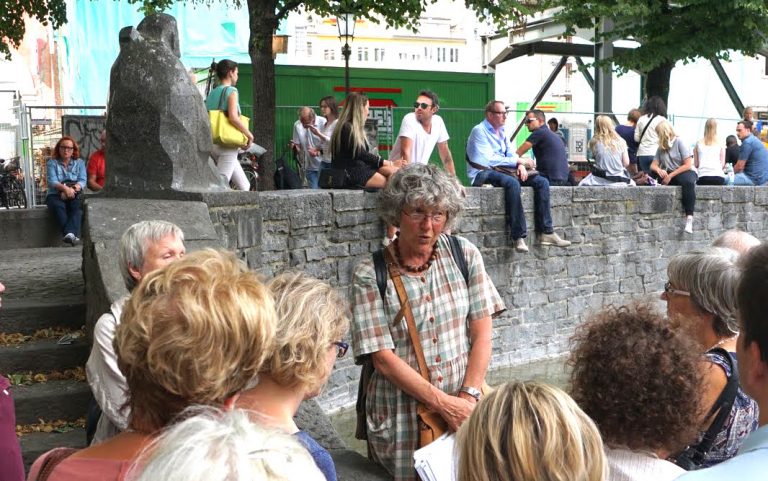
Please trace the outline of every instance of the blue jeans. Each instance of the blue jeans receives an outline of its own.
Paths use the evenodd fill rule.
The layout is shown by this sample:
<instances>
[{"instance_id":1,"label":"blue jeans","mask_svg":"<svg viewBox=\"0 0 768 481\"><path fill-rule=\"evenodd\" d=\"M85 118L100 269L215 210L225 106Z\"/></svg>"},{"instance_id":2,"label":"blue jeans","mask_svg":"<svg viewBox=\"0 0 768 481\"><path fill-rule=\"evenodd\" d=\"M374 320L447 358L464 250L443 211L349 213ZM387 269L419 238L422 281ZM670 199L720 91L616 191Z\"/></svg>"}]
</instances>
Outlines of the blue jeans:
<instances>
[{"instance_id":1,"label":"blue jeans","mask_svg":"<svg viewBox=\"0 0 768 481\"><path fill-rule=\"evenodd\" d=\"M512 239L525 238L527 230L525 217L521 199L521 185L534 188L534 223L536 232L548 234L554 232L553 228L550 210L550 193L548 180L540 175L528 178L525 182L521 182L515 177L491 170L482 170L474 179L473 186L481 186L488 183L496 187L504 187L505 195L505 212Z\"/></svg>"},{"instance_id":2,"label":"blue jeans","mask_svg":"<svg viewBox=\"0 0 768 481\"><path fill-rule=\"evenodd\" d=\"M82 209L81 200L79 195L74 199L64 201L60 197L58 193L54 194L49 194L46 199L46 203L49 209L55 216L62 231L62 236L71 233L80 238L82 215Z\"/></svg>"},{"instance_id":3,"label":"blue jeans","mask_svg":"<svg viewBox=\"0 0 768 481\"><path fill-rule=\"evenodd\" d=\"M318 182L319 184L319 180L320 170L306 170L306 177L308 182L309 188L314 189L318 189L319 187Z\"/></svg>"},{"instance_id":4,"label":"blue jeans","mask_svg":"<svg viewBox=\"0 0 768 481\"><path fill-rule=\"evenodd\" d=\"M648 174L653 174L650 167L655 156L639 155L638 154L637 159L639 167L642 171Z\"/></svg>"},{"instance_id":5,"label":"blue jeans","mask_svg":"<svg viewBox=\"0 0 768 481\"><path fill-rule=\"evenodd\" d=\"M752 186L756 185L752 180L752 179L742 172L734 174L733 182L728 185L745 186Z\"/></svg>"}]
</instances>

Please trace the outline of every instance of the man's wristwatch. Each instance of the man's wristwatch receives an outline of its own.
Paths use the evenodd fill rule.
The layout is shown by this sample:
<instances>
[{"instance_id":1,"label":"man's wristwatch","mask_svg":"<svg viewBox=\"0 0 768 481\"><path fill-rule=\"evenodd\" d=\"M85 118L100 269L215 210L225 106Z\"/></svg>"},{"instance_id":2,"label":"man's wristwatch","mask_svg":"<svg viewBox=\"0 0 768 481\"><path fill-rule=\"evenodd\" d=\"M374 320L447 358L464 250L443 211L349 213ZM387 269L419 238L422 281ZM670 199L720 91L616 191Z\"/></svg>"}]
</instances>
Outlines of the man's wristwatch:
<instances>
[{"instance_id":1,"label":"man's wristwatch","mask_svg":"<svg viewBox=\"0 0 768 481\"><path fill-rule=\"evenodd\" d=\"M459 392L461 392L465 393L479 401L482 394L481 391L473 387L469 386L464 386L460 388Z\"/></svg>"}]
</instances>

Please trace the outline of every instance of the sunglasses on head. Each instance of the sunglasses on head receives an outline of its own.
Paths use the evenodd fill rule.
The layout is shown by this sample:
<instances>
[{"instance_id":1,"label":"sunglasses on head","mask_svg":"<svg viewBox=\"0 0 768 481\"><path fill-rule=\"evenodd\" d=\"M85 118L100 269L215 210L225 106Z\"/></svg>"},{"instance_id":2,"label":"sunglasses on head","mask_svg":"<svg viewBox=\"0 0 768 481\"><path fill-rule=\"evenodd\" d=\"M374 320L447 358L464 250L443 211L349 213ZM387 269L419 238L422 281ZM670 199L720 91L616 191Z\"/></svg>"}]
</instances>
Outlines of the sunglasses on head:
<instances>
[{"instance_id":1,"label":"sunglasses on head","mask_svg":"<svg viewBox=\"0 0 768 481\"><path fill-rule=\"evenodd\" d=\"M432 107L432 105L422 102L421 103L417 102L414 102L413 107L416 108L420 108L424 110L425 110Z\"/></svg>"}]
</instances>

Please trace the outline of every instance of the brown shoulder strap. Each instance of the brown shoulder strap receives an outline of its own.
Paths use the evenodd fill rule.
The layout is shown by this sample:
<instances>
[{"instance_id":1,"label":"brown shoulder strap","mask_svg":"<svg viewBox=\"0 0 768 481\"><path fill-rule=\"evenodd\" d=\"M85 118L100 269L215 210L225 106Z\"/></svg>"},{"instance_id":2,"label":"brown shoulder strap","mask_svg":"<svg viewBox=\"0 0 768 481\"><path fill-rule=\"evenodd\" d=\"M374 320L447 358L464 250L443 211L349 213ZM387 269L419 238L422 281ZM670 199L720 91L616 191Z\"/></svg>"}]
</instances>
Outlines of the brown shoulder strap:
<instances>
[{"instance_id":1,"label":"brown shoulder strap","mask_svg":"<svg viewBox=\"0 0 768 481\"><path fill-rule=\"evenodd\" d=\"M401 304L401 310L399 314L404 313L406 320L409 335L416 354L419 370L421 375L426 381L431 383L430 378L423 351L416 327L409 301L399 271L395 266L395 262L389 249L384 249L390 276L393 282Z\"/></svg>"},{"instance_id":2,"label":"brown shoulder strap","mask_svg":"<svg viewBox=\"0 0 768 481\"><path fill-rule=\"evenodd\" d=\"M51 452L46 458L42 464L37 477L36 481L47 481L53 471L62 461L79 450L72 448L60 448Z\"/></svg>"}]
</instances>

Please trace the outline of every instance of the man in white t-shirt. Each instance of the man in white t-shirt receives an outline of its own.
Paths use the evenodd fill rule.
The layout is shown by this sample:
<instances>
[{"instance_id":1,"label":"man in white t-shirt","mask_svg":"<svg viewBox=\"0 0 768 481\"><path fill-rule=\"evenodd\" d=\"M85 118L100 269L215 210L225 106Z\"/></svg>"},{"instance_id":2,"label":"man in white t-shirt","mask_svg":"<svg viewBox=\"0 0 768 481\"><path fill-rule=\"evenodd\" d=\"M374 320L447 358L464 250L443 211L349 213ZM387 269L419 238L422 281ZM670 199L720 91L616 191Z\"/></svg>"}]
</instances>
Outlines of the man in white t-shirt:
<instances>
[{"instance_id":1,"label":"man in white t-shirt","mask_svg":"<svg viewBox=\"0 0 768 481\"><path fill-rule=\"evenodd\" d=\"M322 129L327 119L317 116L312 108L305 106L299 109L298 114L299 119L294 123L293 134L290 144L291 148L296 151L299 160L302 164L305 171L306 177L310 188L314 189L318 189L319 173L321 168L322 156L320 151L321 139L310 130L313 125L317 131Z\"/></svg>"},{"instance_id":2,"label":"man in white t-shirt","mask_svg":"<svg viewBox=\"0 0 768 481\"><path fill-rule=\"evenodd\" d=\"M434 148L437 144L439 155L446 171L455 176L455 167L448 144L449 136L442 118L436 114L439 108L439 101L437 95L429 90L421 90L414 105L414 112L407 114L403 119L396 142L388 158L395 160L402 159L408 162L427 164Z\"/></svg>"}]
</instances>

